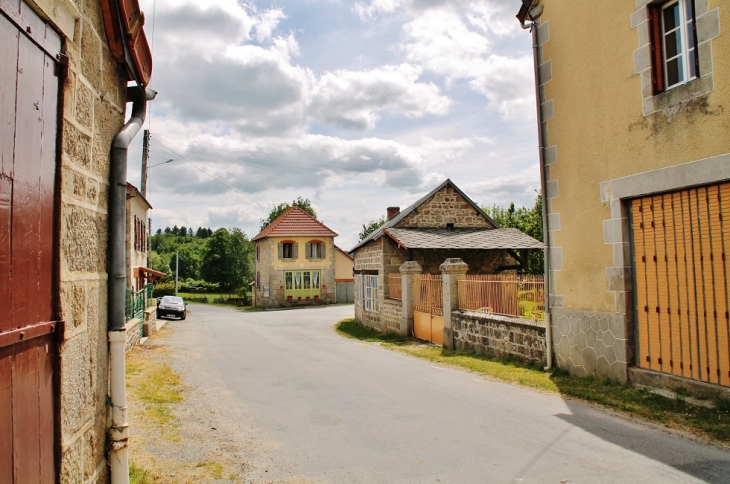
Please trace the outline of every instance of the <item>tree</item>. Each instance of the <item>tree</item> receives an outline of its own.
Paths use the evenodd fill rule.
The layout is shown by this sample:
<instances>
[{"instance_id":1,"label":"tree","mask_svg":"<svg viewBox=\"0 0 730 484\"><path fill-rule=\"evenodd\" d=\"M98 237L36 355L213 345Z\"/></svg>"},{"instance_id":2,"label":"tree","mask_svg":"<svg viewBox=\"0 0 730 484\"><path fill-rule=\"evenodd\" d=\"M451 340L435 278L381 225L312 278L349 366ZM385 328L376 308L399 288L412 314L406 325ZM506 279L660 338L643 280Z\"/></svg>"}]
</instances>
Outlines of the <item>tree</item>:
<instances>
[{"instance_id":1,"label":"tree","mask_svg":"<svg viewBox=\"0 0 730 484\"><path fill-rule=\"evenodd\" d=\"M181 245L178 251L179 264L178 271L179 278L183 280L191 278L196 280L200 278L200 273L201 257L197 250L190 244L184 244L186 245Z\"/></svg>"},{"instance_id":2,"label":"tree","mask_svg":"<svg viewBox=\"0 0 730 484\"><path fill-rule=\"evenodd\" d=\"M215 231L207 241L201 263L201 275L208 282L218 283L223 290L233 291L252 278L253 266L252 256L253 252L253 245L247 238L244 232L236 228L229 232L226 228L222 228Z\"/></svg>"},{"instance_id":3,"label":"tree","mask_svg":"<svg viewBox=\"0 0 730 484\"><path fill-rule=\"evenodd\" d=\"M363 240L370 234L385 224L385 217L381 217L374 219L370 220L367 224L363 224L362 229L359 234L359 242Z\"/></svg>"},{"instance_id":4,"label":"tree","mask_svg":"<svg viewBox=\"0 0 730 484\"><path fill-rule=\"evenodd\" d=\"M538 192L534 206L531 208L522 207L516 208L513 201L507 209L495 204L490 208L484 206L484 211L500 226L504 228L516 228L538 240L544 242L543 236L542 213L542 201L541 196ZM544 258L543 251L532 250L528 258L528 265L527 272L531 274L543 274L544 270L543 262Z\"/></svg>"},{"instance_id":5,"label":"tree","mask_svg":"<svg viewBox=\"0 0 730 484\"><path fill-rule=\"evenodd\" d=\"M274 207L266 219L261 219L261 231L287 210L293 206L297 206L309 214L316 219L317 217L315 210L312 208L310 199L304 199L301 197L296 198L298 199L292 201L292 203L281 203Z\"/></svg>"}]
</instances>

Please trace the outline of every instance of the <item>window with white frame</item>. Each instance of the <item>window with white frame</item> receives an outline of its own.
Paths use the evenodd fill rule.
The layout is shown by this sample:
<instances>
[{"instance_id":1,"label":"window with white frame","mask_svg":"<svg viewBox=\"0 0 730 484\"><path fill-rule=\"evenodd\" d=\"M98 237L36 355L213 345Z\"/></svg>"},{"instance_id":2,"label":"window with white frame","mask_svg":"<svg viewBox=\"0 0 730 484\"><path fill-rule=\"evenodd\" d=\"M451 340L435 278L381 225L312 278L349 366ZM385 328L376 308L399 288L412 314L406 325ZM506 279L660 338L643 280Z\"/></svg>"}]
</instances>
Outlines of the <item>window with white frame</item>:
<instances>
[{"instance_id":1,"label":"window with white frame","mask_svg":"<svg viewBox=\"0 0 730 484\"><path fill-rule=\"evenodd\" d=\"M356 274L355 277L356 302L358 306L363 306L363 296L362 298L363 290L363 281L362 274Z\"/></svg>"},{"instance_id":2,"label":"window with white frame","mask_svg":"<svg viewBox=\"0 0 730 484\"><path fill-rule=\"evenodd\" d=\"M317 240L313 240L306 243L306 257L309 259L324 259L324 242Z\"/></svg>"},{"instance_id":3,"label":"window with white frame","mask_svg":"<svg viewBox=\"0 0 730 484\"><path fill-rule=\"evenodd\" d=\"M695 26L694 0L671 0L664 3L650 5L649 9L651 24L653 59L653 78L655 94L683 84L699 76L699 60L697 54L697 38Z\"/></svg>"},{"instance_id":4,"label":"window with white frame","mask_svg":"<svg viewBox=\"0 0 730 484\"><path fill-rule=\"evenodd\" d=\"M378 275L364 275L364 306L366 311L374 312L378 312Z\"/></svg>"}]
</instances>

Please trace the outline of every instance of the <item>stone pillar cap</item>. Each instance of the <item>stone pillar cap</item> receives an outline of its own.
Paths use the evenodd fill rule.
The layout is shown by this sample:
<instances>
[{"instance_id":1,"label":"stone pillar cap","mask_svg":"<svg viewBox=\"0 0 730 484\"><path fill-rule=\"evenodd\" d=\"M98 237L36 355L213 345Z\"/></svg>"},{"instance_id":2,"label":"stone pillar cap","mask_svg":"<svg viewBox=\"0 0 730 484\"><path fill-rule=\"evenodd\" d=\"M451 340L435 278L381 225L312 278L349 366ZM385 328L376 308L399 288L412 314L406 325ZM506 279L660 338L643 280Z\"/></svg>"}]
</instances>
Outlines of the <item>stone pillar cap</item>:
<instances>
[{"instance_id":1,"label":"stone pillar cap","mask_svg":"<svg viewBox=\"0 0 730 484\"><path fill-rule=\"evenodd\" d=\"M468 265L459 258L448 258L438 267L442 273L450 273L465 274L468 270Z\"/></svg>"},{"instance_id":2,"label":"stone pillar cap","mask_svg":"<svg viewBox=\"0 0 730 484\"><path fill-rule=\"evenodd\" d=\"M399 267L399 272L404 273L422 273L423 270L421 265L415 261L406 261Z\"/></svg>"}]
</instances>

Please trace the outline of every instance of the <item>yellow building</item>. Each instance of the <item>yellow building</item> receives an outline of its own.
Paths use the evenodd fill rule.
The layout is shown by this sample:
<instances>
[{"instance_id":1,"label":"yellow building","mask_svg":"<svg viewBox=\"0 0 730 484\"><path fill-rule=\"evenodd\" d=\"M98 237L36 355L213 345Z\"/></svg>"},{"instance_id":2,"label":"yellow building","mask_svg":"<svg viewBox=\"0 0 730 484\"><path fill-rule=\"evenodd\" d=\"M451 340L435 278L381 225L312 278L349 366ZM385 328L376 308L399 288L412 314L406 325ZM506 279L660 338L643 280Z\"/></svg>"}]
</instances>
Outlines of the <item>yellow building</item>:
<instances>
[{"instance_id":1,"label":"yellow building","mask_svg":"<svg viewBox=\"0 0 730 484\"><path fill-rule=\"evenodd\" d=\"M300 208L295 206L285 211L251 240L255 243L255 254L256 276L253 287L253 304L258 307L276 307L292 305L336 302L336 266L338 261L334 239L338 234L330 229ZM350 277L352 277L352 262L350 261Z\"/></svg>"},{"instance_id":2,"label":"yellow building","mask_svg":"<svg viewBox=\"0 0 730 484\"><path fill-rule=\"evenodd\" d=\"M730 35L721 33L721 23L730 21L730 5L726 1L702 0L579 2L564 0L526 0L518 16L525 27L532 26L538 99L540 156L546 214L552 343L556 364L576 374L591 374L626 380L695 384L700 381L717 389L730 385L728 308L730 277L730 117Z\"/></svg>"}]
</instances>

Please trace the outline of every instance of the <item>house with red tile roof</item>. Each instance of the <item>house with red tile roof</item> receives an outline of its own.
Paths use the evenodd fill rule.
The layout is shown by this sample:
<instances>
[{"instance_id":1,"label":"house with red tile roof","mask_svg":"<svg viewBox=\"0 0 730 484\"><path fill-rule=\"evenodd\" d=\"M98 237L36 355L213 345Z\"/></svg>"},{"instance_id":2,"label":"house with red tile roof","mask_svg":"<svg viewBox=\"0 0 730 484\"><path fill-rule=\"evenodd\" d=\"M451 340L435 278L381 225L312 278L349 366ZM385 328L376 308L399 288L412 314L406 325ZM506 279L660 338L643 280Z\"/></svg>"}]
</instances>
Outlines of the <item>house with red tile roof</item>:
<instances>
[{"instance_id":1,"label":"house with red tile roof","mask_svg":"<svg viewBox=\"0 0 730 484\"><path fill-rule=\"evenodd\" d=\"M338 234L297 206L293 206L279 216L251 240L255 243L255 256L256 278L253 285L253 304L258 307L276 307L313 304L327 304L337 302L336 275L347 271L336 267L348 259L336 256L334 239Z\"/></svg>"}]
</instances>

